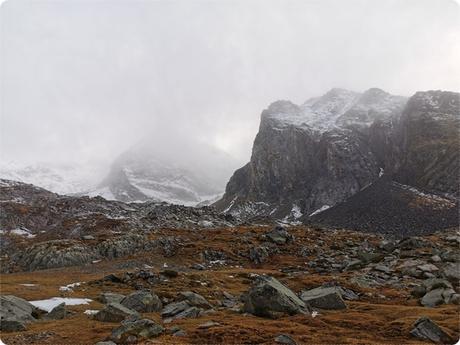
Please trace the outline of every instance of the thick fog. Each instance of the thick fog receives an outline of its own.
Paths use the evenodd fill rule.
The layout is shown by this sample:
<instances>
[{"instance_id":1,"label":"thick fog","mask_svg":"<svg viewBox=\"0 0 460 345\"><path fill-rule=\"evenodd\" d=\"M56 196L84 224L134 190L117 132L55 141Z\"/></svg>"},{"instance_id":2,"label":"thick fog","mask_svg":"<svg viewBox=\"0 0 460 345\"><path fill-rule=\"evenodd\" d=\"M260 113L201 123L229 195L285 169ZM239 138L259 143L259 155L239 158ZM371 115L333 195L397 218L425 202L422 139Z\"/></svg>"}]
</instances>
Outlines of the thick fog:
<instances>
[{"instance_id":1,"label":"thick fog","mask_svg":"<svg viewBox=\"0 0 460 345\"><path fill-rule=\"evenodd\" d=\"M445 0L391 0L385 1L335 0L279 0L204 1L193 0L161 1L9 0L1 6L1 133L1 159L24 162L51 161L108 166L117 155L147 137L161 136L160 144L167 153L169 142L203 141L225 151L242 164L249 159L253 140L258 128L260 113L270 103L279 99L289 99L297 103L322 94L334 86L360 91L376 86L392 93L409 96L418 90L435 89L460 90L460 7L456 2ZM176 150L183 145L170 145Z\"/></svg>"}]
</instances>

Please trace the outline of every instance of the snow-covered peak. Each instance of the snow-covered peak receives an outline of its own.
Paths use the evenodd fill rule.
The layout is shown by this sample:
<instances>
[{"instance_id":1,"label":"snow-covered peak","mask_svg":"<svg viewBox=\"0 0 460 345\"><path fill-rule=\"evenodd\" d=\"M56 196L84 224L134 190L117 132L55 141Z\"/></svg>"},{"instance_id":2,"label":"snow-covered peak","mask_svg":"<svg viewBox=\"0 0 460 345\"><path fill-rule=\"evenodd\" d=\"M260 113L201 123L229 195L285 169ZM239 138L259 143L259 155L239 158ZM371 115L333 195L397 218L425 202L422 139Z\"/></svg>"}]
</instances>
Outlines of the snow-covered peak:
<instances>
[{"instance_id":1,"label":"snow-covered peak","mask_svg":"<svg viewBox=\"0 0 460 345\"><path fill-rule=\"evenodd\" d=\"M11 180L18 181L35 185L59 194L71 194L80 193L89 189L95 184L99 176L96 170L86 167L64 164L44 163L22 164L15 162L0 162L0 178Z\"/></svg>"},{"instance_id":2,"label":"snow-covered peak","mask_svg":"<svg viewBox=\"0 0 460 345\"><path fill-rule=\"evenodd\" d=\"M368 126L378 117L386 117L390 116L396 112L400 112L406 101L405 97L393 96L378 88L371 88L363 93L359 93L352 91L338 88L334 88L321 97L313 98L308 100L300 106L298 106L289 101L278 101L271 104L262 114L262 118L276 128L285 128L290 126L294 126L299 128L315 130L321 133L338 128L351 125L362 126Z\"/></svg>"}]
</instances>

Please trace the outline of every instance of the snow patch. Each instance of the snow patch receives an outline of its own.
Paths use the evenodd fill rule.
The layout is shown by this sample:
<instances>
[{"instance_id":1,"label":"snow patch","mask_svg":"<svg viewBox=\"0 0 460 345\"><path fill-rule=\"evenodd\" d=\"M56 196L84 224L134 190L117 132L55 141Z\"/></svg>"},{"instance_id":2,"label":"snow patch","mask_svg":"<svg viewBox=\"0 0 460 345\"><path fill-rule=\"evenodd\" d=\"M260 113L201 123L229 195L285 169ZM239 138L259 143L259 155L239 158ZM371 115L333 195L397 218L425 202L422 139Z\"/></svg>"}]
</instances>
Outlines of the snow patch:
<instances>
[{"instance_id":1,"label":"snow patch","mask_svg":"<svg viewBox=\"0 0 460 345\"><path fill-rule=\"evenodd\" d=\"M321 206L321 207L310 214L309 213L309 217L311 217L324 211L330 208L332 206L326 205L325 205Z\"/></svg>"},{"instance_id":2,"label":"snow patch","mask_svg":"<svg viewBox=\"0 0 460 345\"><path fill-rule=\"evenodd\" d=\"M74 282L76 283L72 283L65 286L61 286L59 289L59 291L65 292L64 291L68 292L69 291L73 291L73 287L74 288L81 285L81 284L85 282Z\"/></svg>"},{"instance_id":3,"label":"snow patch","mask_svg":"<svg viewBox=\"0 0 460 345\"><path fill-rule=\"evenodd\" d=\"M60 304L64 302L66 306L67 305L78 305L87 304L93 300L86 298L71 298L53 297L53 298L42 300L29 301L31 304L38 308L47 312L49 312L53 309Z\"/></svg>"}]
</instances>

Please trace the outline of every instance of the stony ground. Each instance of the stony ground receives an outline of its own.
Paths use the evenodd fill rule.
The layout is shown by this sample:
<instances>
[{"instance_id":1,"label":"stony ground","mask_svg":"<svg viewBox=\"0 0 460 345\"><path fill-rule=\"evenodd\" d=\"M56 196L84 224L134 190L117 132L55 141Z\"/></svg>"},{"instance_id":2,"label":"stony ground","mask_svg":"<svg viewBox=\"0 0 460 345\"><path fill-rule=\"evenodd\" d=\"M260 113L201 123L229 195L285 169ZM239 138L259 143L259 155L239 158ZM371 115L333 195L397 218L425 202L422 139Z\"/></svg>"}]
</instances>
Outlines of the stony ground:
<instances>
[{"instance_id":1,"label":"stony ground","mask_svg":"<svg viewBox=\"0 0 460 345\"><path fill-rule=\"evenodd\" d=\"M1 333L1 339L7 344L93 344L109 338L121 322L101 322L84 313L85 310L101 310L106 306L98 300L102 292L111 292L126 295L147 289L157 295L164 306L177 301L181 292L192 291L203 296L212 306L198 309L198 314L180 318L161 317L161 311L142 313L141 318L153 320L165 328L164 332L148 340L141 337L129 339L140 343L247 344L251 343L272 344L282 334L289 336L298 343L319 344L400 344L431 343L410 335L415 321L423 316L428 317L453 339L459 339L458 272L460 234L453 230L401 241L389 241L377 236L355 232L297 227L276 231L270 226L252 226L215 229L162 229L151 232L148 238L153 241L174 237L178 240L173 251L156 246L133 255L90 263L81 266L2 274L0 283L1 295L14 295L29 301L61 296L88 298L94 300L86 305L66 306L67 313L64 319L54 320L41 319L27 324L25 331ZM272 276L297 294L317 287L340 286L346 309L327 310L315 307L307 313L275 313L272 318L256 316L247 312L243 302L258 276ZM442 293L449 293L449 297L430 296L421 286L435 277L454 288L441 288ZM82 281L80 285L62 292L60 286Z\"/></svg>"}]
</instances>

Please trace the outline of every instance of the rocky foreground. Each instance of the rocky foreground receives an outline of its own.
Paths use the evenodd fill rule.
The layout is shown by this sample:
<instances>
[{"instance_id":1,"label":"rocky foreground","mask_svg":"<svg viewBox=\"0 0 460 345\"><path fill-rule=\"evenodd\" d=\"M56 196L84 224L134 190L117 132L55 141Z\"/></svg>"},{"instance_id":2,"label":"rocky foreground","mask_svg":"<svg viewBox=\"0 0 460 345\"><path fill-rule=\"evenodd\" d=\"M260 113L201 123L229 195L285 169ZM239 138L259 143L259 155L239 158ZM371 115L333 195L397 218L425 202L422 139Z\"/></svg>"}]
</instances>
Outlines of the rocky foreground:
<instances>
[{"instance_id":1,"label":"rocky foreground","mask_svg":"<svg viewBox=\"0 0 460 345\"><path fill-rule=\"evenodd\" d=\"M417 344L430 342L453 344L460 336L459 323L460 235L455 228L426 236L392 240L379 235L301 226L289 227L255 225L208 228L154 228L142 235L129 232L110 238L96 235L88 238L43 241L13 233L3 234L3 240L18 241L24 250L12 256L3 256L2 265L12 273L2 274L0 307L1 325L1 339L7 344L70 344L174 343L215 344L258 343L273 344L392 343ZM121 237L126 243L138 243L137 249L120 255L100 255L100 253L113 253L121 247ZM49 262L55 262L53 270L46 266ZM144 236L138 242L135 236Z\"/></svg>"}]
</instances>

